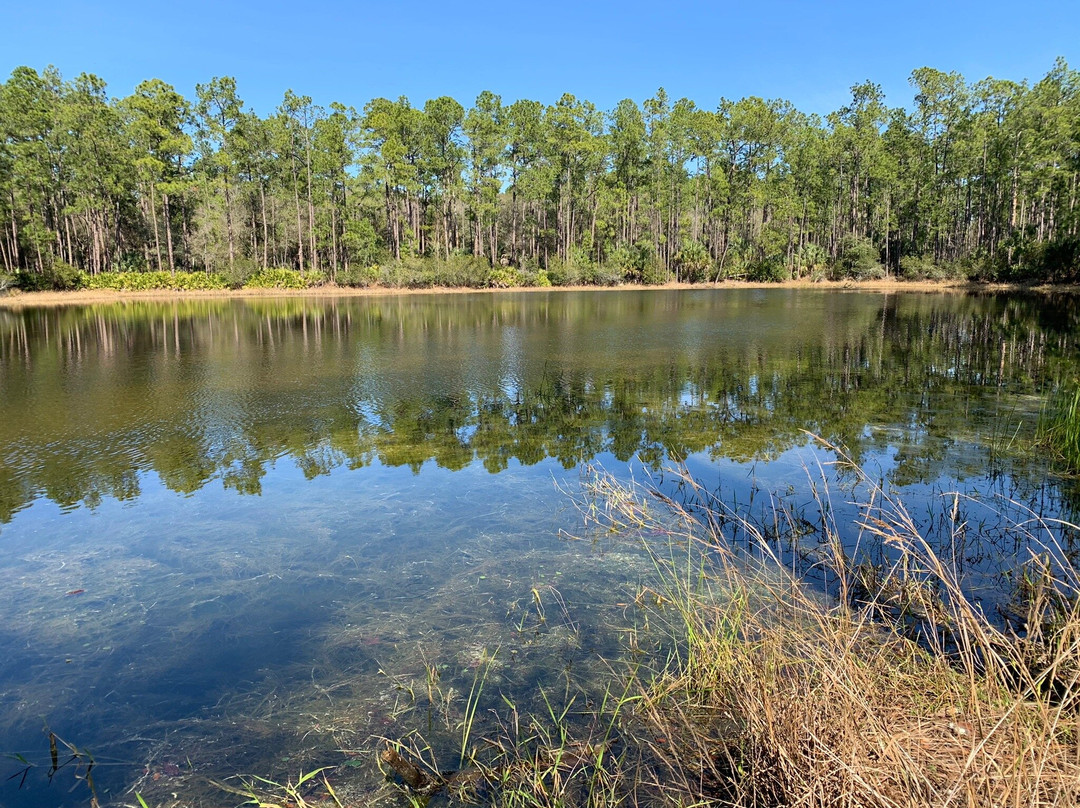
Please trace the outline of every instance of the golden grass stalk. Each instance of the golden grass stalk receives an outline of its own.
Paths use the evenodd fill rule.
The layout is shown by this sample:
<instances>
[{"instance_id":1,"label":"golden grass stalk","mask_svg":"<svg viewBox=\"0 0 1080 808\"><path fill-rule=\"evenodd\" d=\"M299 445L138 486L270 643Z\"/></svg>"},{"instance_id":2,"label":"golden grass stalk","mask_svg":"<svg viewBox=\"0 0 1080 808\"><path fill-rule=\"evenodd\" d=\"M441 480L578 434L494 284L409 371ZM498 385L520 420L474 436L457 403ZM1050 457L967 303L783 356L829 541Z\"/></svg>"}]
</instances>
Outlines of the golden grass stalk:
<instances>
[{"instance_id":1,"label":"golden grass stalk","mask_svg":"<svg viewBox=\"0 0 1080 808\"><path fill-rule=\"evenodd\" d=\"M755 559L734 551L725 535L739 515L726 513L686 474L681 482L691 506L627 487L600 473L588 479L586 515L606 532L654 532L661 525L673 542L652 550L681 650L656 678L643 683L635 739L644 749L644 768L634 778L672 804L715 804L735 806L1071 806L1080 804L1080 604L1076 572L1056 546L1046 547L1026 561L1031 591L1025 599L1026 629L1020 632L998 626L966 595L957 572L935 552L904 508L831 447L870 493L858 525L864 541L875 540L886 546L892 563L870 575L844 553L834 527L825 520L825 563L839 576L841 597L831 601L810 589L769 552L761 530L743 520L737 530L759 538ZM964 529L953 507L954 530Z\"/></svg>"}]
</instances>

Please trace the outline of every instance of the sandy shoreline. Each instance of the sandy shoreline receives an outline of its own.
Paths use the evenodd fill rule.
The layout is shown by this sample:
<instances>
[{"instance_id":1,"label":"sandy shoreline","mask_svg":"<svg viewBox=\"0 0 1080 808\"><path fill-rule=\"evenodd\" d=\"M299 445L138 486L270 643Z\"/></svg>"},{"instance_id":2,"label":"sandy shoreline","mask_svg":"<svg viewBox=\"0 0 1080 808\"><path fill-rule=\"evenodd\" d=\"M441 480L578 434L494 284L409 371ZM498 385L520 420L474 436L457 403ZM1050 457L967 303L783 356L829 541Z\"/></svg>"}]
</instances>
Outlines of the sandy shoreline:
<instances>
[{"instance_id":1,"label":"sandy shoreline","mask_svg":"<svg viewBox=\"0 0 1080 808\"><path fill-rule=\"evenodd\" d=\"M534 293L572 291L601 291L605 292L665 290L808 289L843 291L953 293L1019 291L1076 293L1080 288L1074 285L1067 286L1008 284L981 284L968 282L912 281L890 279L870 281L806 281L765 282L725 281L714 284L683 284L671 283L654 286L625 285L612 287L579 286L539 287L518 287L506 289L481 289L466 287L440 287L413 289L382 287L354 288L329 285L300 290L272 289L189 291L159 290L133 291L91 290L28 292L11 291L0 297L0 308L51 307L133 301L161 301L203 299L240 299L302 297L313 298L338 298L407 295Z\"/></svg>"}]
</instances>

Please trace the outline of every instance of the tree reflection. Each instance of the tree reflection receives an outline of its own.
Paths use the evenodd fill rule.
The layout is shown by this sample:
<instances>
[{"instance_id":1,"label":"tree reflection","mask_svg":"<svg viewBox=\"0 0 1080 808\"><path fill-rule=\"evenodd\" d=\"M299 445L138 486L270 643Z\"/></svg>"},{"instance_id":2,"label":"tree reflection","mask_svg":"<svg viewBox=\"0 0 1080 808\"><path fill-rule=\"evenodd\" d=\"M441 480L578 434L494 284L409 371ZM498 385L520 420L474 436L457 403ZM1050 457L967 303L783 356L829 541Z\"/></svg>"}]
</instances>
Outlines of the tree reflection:
<instances>
[{"instance_id":1,"label":"tree reflection","mask_svg":"<svg viewBox=\"0 0 1080 808\"><path fill-rule=\"evenodd\" d=\"M829 294L758 290L684 293L649 292L347 299L202 300L166 303L144 302L3 313L0 323L0 521L42 495L63 506L139 496L141 473L154 471L166 487L189 495L215 479L243 494L259 494L269 465L286 455L309 477L376 463L420 470L427 462L454 471L479 461L491 473L553 459L568 469L606 453L623 462L636 457L653 466L699 453L739 461L766 460L805 442L808 431L846 448L857 463L868 451L895 453L893 481L902 484L984 472L1007 421L1016 447L1031 433L1042 393L1077 370L1074 341L1080 310L1074 297ZM980 448L963 466L953 448L959 442Z\"/></svg>"}]
</instances>

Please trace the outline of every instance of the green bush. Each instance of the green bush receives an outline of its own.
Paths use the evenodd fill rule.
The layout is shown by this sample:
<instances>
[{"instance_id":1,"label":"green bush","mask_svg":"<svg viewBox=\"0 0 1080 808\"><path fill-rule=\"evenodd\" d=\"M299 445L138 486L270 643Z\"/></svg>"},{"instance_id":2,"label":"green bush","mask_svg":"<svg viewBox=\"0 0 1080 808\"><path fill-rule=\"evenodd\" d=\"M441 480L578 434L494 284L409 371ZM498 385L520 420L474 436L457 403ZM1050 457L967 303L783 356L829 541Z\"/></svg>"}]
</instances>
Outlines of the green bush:
<instances>
[{"instance_id":1,"label":"green bush","mask_svg":"<svg viewBox=\"0 0 1080 808\"><path fill-rule=\"evenodd\" d=\"M217 274L198 272L176 272L172 279L174 285L170 288L185 291L199 290L204 291L220 290L228 288L224 278Z\"/></svg>"},{"instance_id":2,"label":"green bush","mask_svg":"<svg viewBox=\"0 0 1080 808\"><path fill-rule=\"evenodd\" d=\"M552 284L556 286L564 286L579 285L583 283L582 274L580 268L557 259L550 261L546 271Z\"/></svg>"},{"instance_id":3,"label":"green bush","mask_svg":"<svg viewBox=\"0 0 1080 808\"><path fill-rule=\"evenodd\" d=\"M746 276L747 280L758 282L781 282L789 278L789 272L782 258L778 257L773 257L754 261L747 265Z\"/></svg>"},{"instance_id":4,"label":"green bush","mask_svg":"<svg viewBox=\"0 0 1080 808\"><path fill-rule=\"evenodd\" d=\"M488 275L488 281L487 285L492 288L507 288L518 287L527 285L525 274L515 267L509 266L499 266L490 268Z\"/></svg>"},{"instance_id":5,"label":"green bush","mask_svg":"<svg viewBox=\"0 0 1080 808\"><path fill-rule=\"evenodd\" d=\"M907 255L901 257L899 264L901 277L907 280L923 280L932 277L937 269L937 265L930 258L922 256Z\"/></svg>"},{"instance_id":6,"label":"green bush","mask_svg":"<svg viewBox=\"0 0 1080 808\"><path fill-rule=\"evenodd\" d=\"M152 271L149 264L147 255L141 252L126 252L119 256L114 265L113 272L122 273L143 273Z\"/></svg>"},{"instance_id":7,"label":"green bush","mask_svg":"<svg viewBox=\"0 0 1080 808\"><path fill-rule=\"evenodd\" d=\"M1001 275L1003 280L1039 280L1051 282L1072 283L1080 281L1080 236L1064 236L1051 242L1040 242L1028 237L1016 248L1013 265L1003 268Z\"/></svg>"},{"instance_id":8,"label":"green bush","mask_svg":"<svg viewBox=\"0 0 1080 808\"><path fill-rule=\"evenodd\" d=\"M607 252L606 262L610 265L622 271L630 278L640 271L636 261L634 252L625 244L620 244Z\"/></svg>"},{"instance_id":9,"label":"green bush","mask_svg":"<svg viewBox=\"0 0 1080 808\"><path fill-rule=\"evenodd\" d=\"M306 277L296 270L285 268L269 268L271 269L260 270L251 275L243 284L243 288L250 289L292 289L297 290L306 288L310 285L309 280L315 279L312 272Z\"/></svg>"},{"instance_id":10,"label":"green bush","mask_svg":"<svg viewBox=\"0 0 1080 808\"><path fill-rule=\"evenodd\" d=\"M428 263L432 272L432 285L447 287L483 288L489 285L489 279L492 268L490 261L485 256L461 255L451 255L448 260L428 259Z\"/></svg>"},{"instance_id":11,"label":"green bush","mask_svg":"<svg viewBox=\"0 0 1080 808\"><path fill-rule=\"evenodd\" d=\"M60 260L55 260L42 272L36 272L24 270L17 270L13 277L13 285L24 291L74 290L84 288L88 275L80 270Z\"/></svg>"},{"instance_id":12,"label":"green bush","mask_svg":"<svg viewBox=\"0 0 1080 808\"><path fill-rule=\"evenodd\" d=\"M655 247L651 239L642 238L632 245L621 243L609 252L605 264L627 281L649 284L659 284L668 281L668 273L657 259Z\"/></svg>"},{"instance_id":13,"label":"green bush","mask_svg":"<svg viewBox=\"0 0 1080 808\"><path fill-rule=\"evenodd\" d=\"M401 288L458 287L477 288L485 288L489 281L490 263L486 257L458 254L446 259L418 257L409 257L383 265L380 272L380 283L387 286Z\"/></svg>"},{"instance_id":14,"label":"green bush","mask_svg":"<svg viewBox=\"0 0 1080 808\"><path fill-rule=\"evenodd\" d=\"M378 283L383 286L394 288L421 288L424 283L419 267L403 261L391 261L380 266Z\"/></svg>"},{"instance_id":15,"label":"green bush","mask_svg":"<svg viewBox=\"0 0 1080 808\"><path fill-rule=\"evenodd\" d=\"M828 268L828 255L825 249L818 244L808 243L795 252L793 259L793 267L796 278L808 275L812 278L816 276L823 277Z\"/></svg>"},{"instance_id":16,"label":"green bush","mask_svg":"<svg viewBox=\"0 0 1080 808\"><path fill-rule=\"evenodd\" d=\"M337 272L336 283L341 286L365 288L373 286L380 283L382 268L376 264L371 266L356 266Z\"/></svg>"},{"instance_id":17,"label":"green bush","mask_svg":"<svg viewBox=\"0 0 1080 808\"><path fill-rule=\"evenodd\" d=\"M681 281L691 283L706 281L711 279L712 260L706 247L698 241L688 241L676 255L674 260L678 271L678 275Z\"/></svg>"},{"instance_id":18,"label":"green bush","mask_svg":"<svg viewBox=\"0 0 1080 808\"><path fill-rule=\"evenodd\" d=\"M952 280L961 280L978 275L981 271L977 264L966 262L937 263L928 257L918 256L903 256L900 260L900 275L907 280L933 280L937 281Z\"/></svg>"},{"instance_id":19,"label":"green bush","mask_svg":"<svg viewBox=\"0 0 1080 808\"><path fill-rule=\"evenodd\" d=\"M86 277L84 288L96 290L129 291L172 290L176 291L217 290L226 288L225 280L220 275L197 272L178 272L174 274L164 271L151 272L108 272Z\"/></svg>"},{"instance_id":20,"label":"green bush","mask_svg":"<svg viewBox=\"0 0 1080 808\"><path fill-rule=\"evenodd\" d=\"M342 237L342 244L348 250L349 254L358 265L368 267L378 264L387 257L385 250L380 244L380 240L373 224L368 218L357 220L351 220L346 223Z\"/></svg>"},{"instance_id":21,"label":"green bush","mask_svg":"<svg viewBox=\"0 0 1080 808\"><path fill-rule=\"evenodd\" d=\"M571 248L568 260L554 259L549 262L547 273L552 283L557 286L594 285L617 285L624 278L624 270L609 263L605 265L598 264L592 261L589 253L579 247Z\"/></svg>"},{"instance_id":22,"label":"green bush","mask_svg":"<svg viewBox=\"0 0 1080 808\"><path fill-rule=\"evenodd\" d=\"M623 279L623 274L618 270L606 265L592 263L584 266L581 273L582 282L587 285L606 286L615 286L620 284Z\"/></svg>"},{"instance_id":23,"label":"green bush","mask_svg":"<svg viewBox=\"0 0 1080 808\"><path fill-rule=\"evenodd\" d=\"M532 262L522 261L522 265L517 268L517 272L520 283L519 285L525 287L534 287L547 288L553 285L546 271L540 268Z\"/></svg>"},{"instance_id":24,"label":"green bush","mask_svg":"<svg viewBox=\"0 0 1080 808\"><path fill-rule=\"evenodd\" d=\"M244 288L247 280L261 269L261 263L255 259L239 255L231 264L227 261L215 269L214 274L220 275L228 287L234 289Z\"/></svg>"},{"instance_id":25,"label":"green bush","mask_svg":"<svg viewBox=\"0 0 1080 808\"><path fill-rule=\"evenodd\" d=\"M835 268L835 273L838 278L850 278L860 280L878 279L885 276L884 270L880 263L880 251L869 238L853 236L847 236L842 240Z\"/></svg>"},{"instance_id":26,"label":"green bush","mask_svg":"<svg viewBox=\"0 0 1080 808\"><path fill-rule=\"evenodd\" d=\"M665 267L662 262L654 258L644 265L641 276L641 282L647 285L662 285L668 282L671 278L670 272Z\"/></svg>"}]
</instances>

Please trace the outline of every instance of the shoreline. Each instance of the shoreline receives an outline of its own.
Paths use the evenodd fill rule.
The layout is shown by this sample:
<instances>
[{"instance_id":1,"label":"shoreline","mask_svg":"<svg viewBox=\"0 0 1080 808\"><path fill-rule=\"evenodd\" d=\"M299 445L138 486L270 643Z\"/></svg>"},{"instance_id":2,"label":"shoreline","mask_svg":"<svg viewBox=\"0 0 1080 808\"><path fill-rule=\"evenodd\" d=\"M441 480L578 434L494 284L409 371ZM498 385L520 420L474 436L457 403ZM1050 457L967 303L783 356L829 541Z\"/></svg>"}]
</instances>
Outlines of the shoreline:
<instances>
[{"instance_id":1,"label":"shoreline","mask_svg":"<svg viewBox=\"0 0 1080 808\"><path fill-rule=\"evenodd\" d=\"M643 285L629 284L614 286L577 285L567 286L486 288L462 287L426 287L422 288L321 286L302 289L166 290L127 291L91 290L25 292L16 290L0 296L0 309L40 308L138 301L163 301L203 299L318 298L383 297L389 296L527 293L586 291L615 292L632 290L639 291L775 289L806 289L886 293L891 292L947 293L1002 292L1025 292L1043 294L1080 292L1080 285L1068 285L1008 283L979 283L968 281L913 281L898 279L863 281L815 281L801 279L778 282L724 281L717 283L668 283L660 285Z\"/></svg>"}]
</instances>

